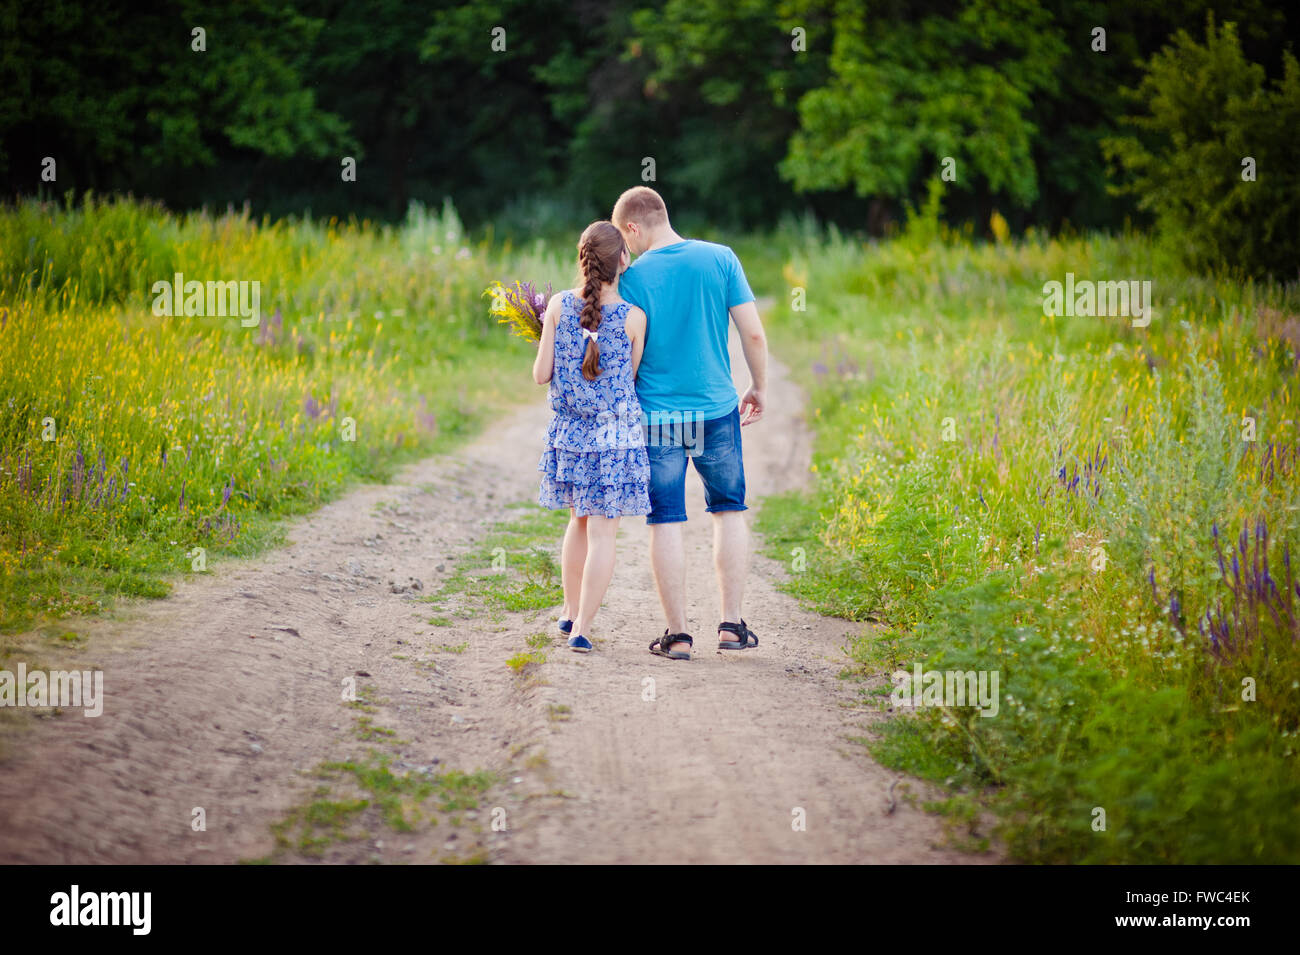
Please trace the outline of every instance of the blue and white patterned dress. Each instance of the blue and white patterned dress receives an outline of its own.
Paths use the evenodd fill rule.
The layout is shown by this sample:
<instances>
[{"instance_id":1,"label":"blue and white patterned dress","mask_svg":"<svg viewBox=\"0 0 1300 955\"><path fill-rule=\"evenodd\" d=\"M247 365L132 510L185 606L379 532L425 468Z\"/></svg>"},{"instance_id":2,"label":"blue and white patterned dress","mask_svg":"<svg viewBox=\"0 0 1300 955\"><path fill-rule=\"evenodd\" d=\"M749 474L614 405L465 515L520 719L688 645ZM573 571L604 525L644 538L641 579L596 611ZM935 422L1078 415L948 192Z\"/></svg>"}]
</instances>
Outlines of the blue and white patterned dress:
<instances>
[{"instance_id":1,"label":"blue and white patterned dress","mask_svg":"<svg viewBox=\"0 0 1300 955\"><path fill-rule=\"evenodd\" d=\"M600 376L588 382L581 369L587 343L580 324L582 301L570 291L563 291L555 338L554 370L549 391L550 405L554 413L538 469L541 473L539 504L549 508L574 508L577 516L601 515L608 517L649 514L649 465L631 361L631 343L624 329L629 303L601 306L602 320L597 332Z\"/></svg>"}]
</instances>

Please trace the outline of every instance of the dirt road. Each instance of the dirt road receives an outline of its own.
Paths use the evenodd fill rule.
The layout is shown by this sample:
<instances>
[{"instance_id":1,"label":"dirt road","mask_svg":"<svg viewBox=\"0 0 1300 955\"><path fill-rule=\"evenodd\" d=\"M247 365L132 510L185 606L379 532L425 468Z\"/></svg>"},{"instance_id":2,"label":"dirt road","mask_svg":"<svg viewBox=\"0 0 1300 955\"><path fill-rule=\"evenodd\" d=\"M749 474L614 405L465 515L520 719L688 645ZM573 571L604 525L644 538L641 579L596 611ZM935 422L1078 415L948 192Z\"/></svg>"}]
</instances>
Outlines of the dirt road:
<instances>
[{"instance_id":1,"label":"dirt road","mask_svg":"<svg viewBox=\"0 0 1300 955\"><path fill-rule=\"evenodd\" d=\"M886 814L892 776L851 740L879 716L860 705L860 685L839 679L847 637L857 625L805 612L776 588L786 569L766 558L755 558L744 614L762 641L757 650L720 654L712 648L717 613L708 520L697 478L688 475L689 618L697 653L685 664L649 655L646 644L663 628L649 568L647 528L638 518L624 521L614 580L596 627L597 651L585 657L554 646L528 679L504 665L539 630L553 631L553 611L512 613L468 627L432 628L418 594L393 592L392 582L417 577L428 594L462 554L473 552L506 503L536 498L536 463L548 414L540 388L534 403L498 422L465 449L406 469L391 485L363 487L292 526L289 545L250 562L227 563L178 586L173 596L79 628L91 637L81 663L105 670L104 715L86 719L77 711L25 721L0 765L0 862L233 862L266 857L275 848L271 825L311 798L320 762L348 758L365 746L339 688L348 677L373 688L373 723L391 729L397 770L490 769L499 781L467 826L419 825L412 832L377 831L329 846L323 861L426 862L472 855L489 862L741 862L960 863L997 861L944 848L942 821L901 800ZM743 435L751 500L800 485L807 476L810 441L800 392L776 364L770 389L771 412ZM493 806L507 826L500 832L486 825ZM462 653L434 653L436 645L468 643Z\"/></svg>"}]
</instances>

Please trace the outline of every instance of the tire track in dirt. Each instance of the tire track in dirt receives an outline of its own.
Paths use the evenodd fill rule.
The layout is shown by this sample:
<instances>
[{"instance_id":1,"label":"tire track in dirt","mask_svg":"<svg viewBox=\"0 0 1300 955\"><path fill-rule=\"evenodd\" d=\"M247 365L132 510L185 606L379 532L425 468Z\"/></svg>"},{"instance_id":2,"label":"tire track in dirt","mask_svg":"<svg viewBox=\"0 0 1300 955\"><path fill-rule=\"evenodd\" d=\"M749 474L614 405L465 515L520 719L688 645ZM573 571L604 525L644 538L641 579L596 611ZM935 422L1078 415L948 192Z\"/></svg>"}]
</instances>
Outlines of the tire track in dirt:
<instances>
[{"instance_id":1,"label":"tire track in dirt","mask_svg":"<svg viewBox=\"0 0 1300 955\"><path fill-rule=\"evenodd\" d=\"M288 546L179 584L171 597L77 626L91 640L76 664L105 670L104 716L27 719L0 767L0 863L228 863L265 856L274 846L269 826L310 796L313 766L364 751L339 690L346 676L374 689L376 723L396 732L399 767L492 769L501 781L477 817L485 831L489 807L504 807L509 829L475 835L437 826L330 847L323 861L425 862L478 845L493 862L900 862L955 863L999 861L943 848L943 823L902 800L886 815L891 775L850 740L881 715L861 706L858 685L838 679L854 624L809 613L776 588L786 571L770 559L754 557L744 614L761 639L758 650L719 654L713 648L716 611L710 528L697 478L688 476L688 607L697 650L688 665L653 657L646 646L663 627L649 567L647 528L639 518L624 521L613 584L596 625L597 652L584 656L553 647L533 680L517 678L504 664L534 632L553 629L553 612L514 613L467 628L430 628L428 606L389 585L415 576L432 593L511 502L536 499L538 457L549 412L539 395L454 454L411 465L391 485L362 487L290 527ZM803 484L811 448L800 391L774 361L766 419L743 431L750 499ZM458 655L434 653L437 645L465 641L470 648ZM191 829L193 807L205 808L207 831ZM806 811L806 832L791 828L796 806ZM552 707L566 707L568 719L554 721ZM733 366L744 368L733 340ZM654 702L642 697L652 679Z\"/></svg>"}]
</instances>

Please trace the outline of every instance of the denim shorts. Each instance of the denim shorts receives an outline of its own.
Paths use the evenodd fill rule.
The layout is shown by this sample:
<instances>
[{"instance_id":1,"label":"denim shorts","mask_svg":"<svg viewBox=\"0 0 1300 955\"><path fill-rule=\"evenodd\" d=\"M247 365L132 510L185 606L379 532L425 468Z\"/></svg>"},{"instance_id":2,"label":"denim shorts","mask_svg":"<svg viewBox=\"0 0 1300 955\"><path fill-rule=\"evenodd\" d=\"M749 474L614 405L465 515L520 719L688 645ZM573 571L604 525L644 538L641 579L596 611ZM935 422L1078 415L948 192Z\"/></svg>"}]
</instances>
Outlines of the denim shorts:
<instances>
[{"instance_id":1,"label":"denim shorts","mask_svg":"<svg viewBox=\"0 0 1300 955\"><path fill-rule=\"evenodd\" d=\"M646 519L648 524L686 521L685 496L686 465L689 458L703 483L708 512L745 511L745 482L739 408L724 417L702 422L692 421L690 415L675 418L648 413L642 414L650 467L650 512Z\"/></svg>"}]
</instances>

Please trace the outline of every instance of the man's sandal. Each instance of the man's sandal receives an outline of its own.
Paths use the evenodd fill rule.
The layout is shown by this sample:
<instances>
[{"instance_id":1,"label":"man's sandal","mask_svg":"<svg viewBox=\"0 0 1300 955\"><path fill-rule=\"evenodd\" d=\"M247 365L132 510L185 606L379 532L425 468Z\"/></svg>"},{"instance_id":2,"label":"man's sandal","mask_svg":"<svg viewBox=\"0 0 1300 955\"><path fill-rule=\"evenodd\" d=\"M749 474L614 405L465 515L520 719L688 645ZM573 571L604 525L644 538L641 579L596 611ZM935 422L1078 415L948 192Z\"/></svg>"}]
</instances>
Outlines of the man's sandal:
<instances>
[{"instance_id":1,"label":"man's sandal","mask_svg":"<svg viewBox=\"0 0 1300 955\"><path fill-rule=\"evenodd\" d=\"M739 624L724 622L718 626L718 633L728 632L736 635L740 639L734 640L720 640L718 646L720 650L727 649L736 650L752 648L758 646L758 637L748 627L743 617Z\"/></svg>"},{"instance_id":2,"label":"man's sandal","mask_svg":"<svg viewBox=\"0 0 1300 955\"><path fill-rule=\"evenodd\" d=\"M649 648L652 653L673 659L690 660L690 652L670 650L671 646L676 643L685 643L693 647L693 638L687 633L670 634L666 629L664 635L650 644Z\"/></svg>"}]
</instances>

